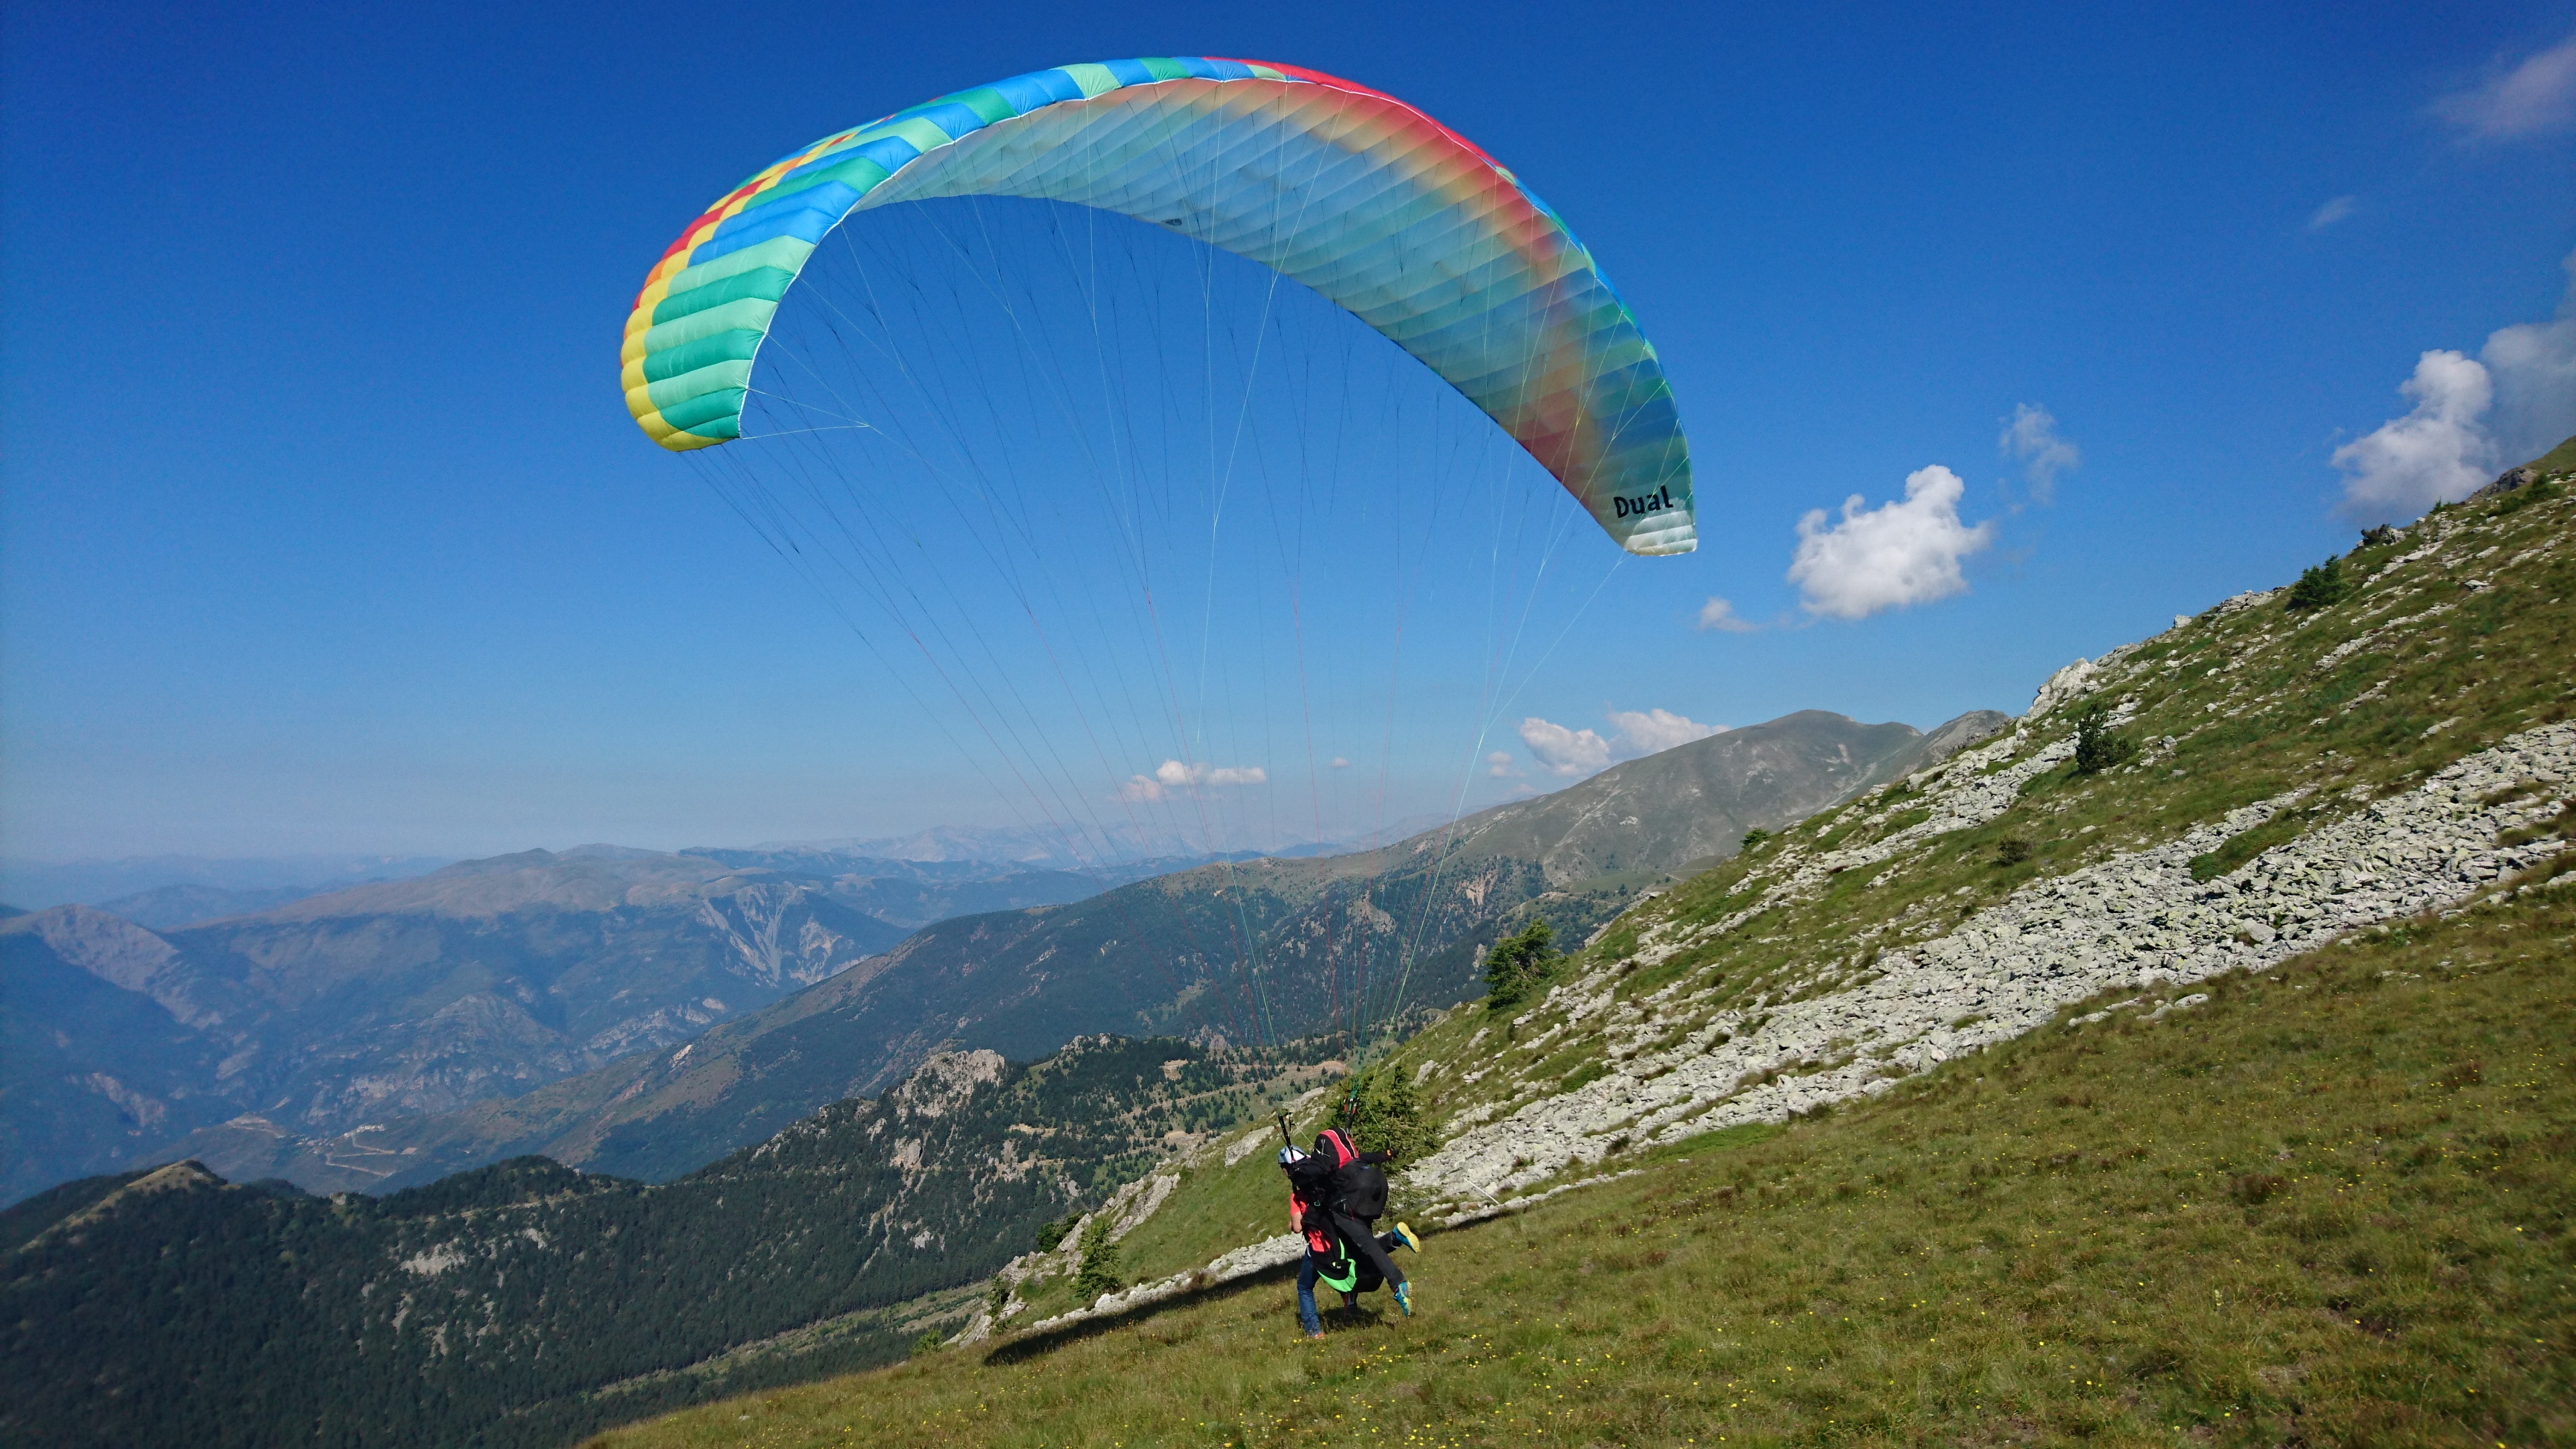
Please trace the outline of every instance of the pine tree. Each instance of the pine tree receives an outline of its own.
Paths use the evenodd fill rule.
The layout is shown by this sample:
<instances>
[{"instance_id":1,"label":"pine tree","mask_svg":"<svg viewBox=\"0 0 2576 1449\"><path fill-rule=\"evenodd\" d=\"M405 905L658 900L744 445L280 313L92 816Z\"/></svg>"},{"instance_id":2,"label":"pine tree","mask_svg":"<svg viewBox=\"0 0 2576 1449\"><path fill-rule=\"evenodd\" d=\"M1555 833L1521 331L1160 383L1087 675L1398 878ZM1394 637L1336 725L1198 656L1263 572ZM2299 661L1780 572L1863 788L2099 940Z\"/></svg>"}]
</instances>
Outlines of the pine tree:
<instances>
[{"instance_id":1,"label":"pine tree","mask_svg":"<svg viewBox=\"0 0 2576 1449\"><path fill-rule=\"evenodd\" d=\"M1522 930L1497 942L1487 956L1484 972L1489 988L1488 1003L1499 1009L1519 1004L1565 957L1553 947L1553 930L1543 918L1535 917Z\"/></svg>"}]
</instances>

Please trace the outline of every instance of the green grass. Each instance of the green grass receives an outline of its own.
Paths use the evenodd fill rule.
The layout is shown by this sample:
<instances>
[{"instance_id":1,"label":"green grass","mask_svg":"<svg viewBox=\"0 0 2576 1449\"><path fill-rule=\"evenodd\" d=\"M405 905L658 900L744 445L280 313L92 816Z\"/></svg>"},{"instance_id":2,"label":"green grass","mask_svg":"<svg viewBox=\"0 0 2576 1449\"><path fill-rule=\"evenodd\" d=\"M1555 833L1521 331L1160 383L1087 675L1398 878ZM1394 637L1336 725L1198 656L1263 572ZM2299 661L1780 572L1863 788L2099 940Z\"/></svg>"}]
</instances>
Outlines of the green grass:
<instances>
[{"instance_id":1,"label":"green grass","mask_svg":"<svg viewBox=\"0 0 2576 1449\"><path fill-rule=\"evenodd\" d=\"M2576 1443L2576 881L2320 951L2268 974L2210 982L2208 1004L2150 1025L2134 1010L2080 1031L2055 1026L1906 1084L1888 1098L1761 1134L1701 1138L1639 1155L1637 1175L1431 1241L1415 1263L1419 1316L1336 1318L1323 1344L1296 1341L1289 1284L1279 1277L1061 1339L925 1355L904 1366L702 1407L602 1437L601 1445L1943 1444L2486 1445Z\"/></svg>"},{"instance_id":2,"label":"green grass","mask_svg":"<svg viewBox=\"0 0 2576 1449\"><path fill-rule=\"evenodd\" d=\"M2204 882L2231 873L2267 850L2296 838L2308 824L2305 814L2295 809L2283 809L2263 823L2229 837L2216 850L2194 857L2189 863L2189 870L2195 880Z\"/></svg>"},{"instance_id":3,"label":"green grass","mask_svg":"<svg viewBox=\"0 0 2576 1449\"><path fill-rule=\"evenodd\" d=\"M1143 1283L1204 1266L1223 1248L1210 1249L1209 1244L1243 1245L1288 1232L1285 1180L1274 1158L1279 1139L1274 1128L1268 1141L1228 1169L1220 1157L1190 1172L1164 1208L1138 1226L1122 1244L1134 1278Z\"/></svg>"}]
</instances>

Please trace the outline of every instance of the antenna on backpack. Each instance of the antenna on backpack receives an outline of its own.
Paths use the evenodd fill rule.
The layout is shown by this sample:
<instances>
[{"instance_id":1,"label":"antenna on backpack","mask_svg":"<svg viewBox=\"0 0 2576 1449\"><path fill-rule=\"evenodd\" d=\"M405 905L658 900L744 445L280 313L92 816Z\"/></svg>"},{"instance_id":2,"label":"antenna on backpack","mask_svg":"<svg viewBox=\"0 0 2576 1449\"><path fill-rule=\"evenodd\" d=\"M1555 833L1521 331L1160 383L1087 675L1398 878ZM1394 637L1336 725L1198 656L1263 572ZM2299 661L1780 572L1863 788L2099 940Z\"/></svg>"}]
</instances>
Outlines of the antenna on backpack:
<instances>
[{"instance_id":1,"label":"antenna on backpack","mask_svg":"<svg viewBox=\"0 0 2576 1449\"><path fill-rule=\"evenodd\" d=\"M1283 1139L1283 1144L1293 1150L1294 1144L1286 1112L1282 1111L1276 1114L1276 1120Z\"/></svg>"}]
</instances>

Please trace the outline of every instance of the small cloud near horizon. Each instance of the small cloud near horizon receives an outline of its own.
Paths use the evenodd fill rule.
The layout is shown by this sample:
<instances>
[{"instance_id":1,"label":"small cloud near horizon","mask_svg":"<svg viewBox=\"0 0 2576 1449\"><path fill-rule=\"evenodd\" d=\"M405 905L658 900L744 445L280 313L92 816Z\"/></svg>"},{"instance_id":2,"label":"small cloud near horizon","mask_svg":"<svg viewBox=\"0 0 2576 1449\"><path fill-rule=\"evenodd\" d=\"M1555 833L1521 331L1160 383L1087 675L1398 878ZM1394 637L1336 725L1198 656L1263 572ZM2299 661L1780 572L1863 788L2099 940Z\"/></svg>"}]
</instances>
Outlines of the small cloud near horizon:
<instances>
[{"instance_id":1,"label":"small cloud near horizon","mask_svg":"<svg viewBox=\"0 0 2576 1449\"><path fill-rule=\"evenodd\" d=\"M2456 127L2470 140L2508 139L2576 127L2576 36L2572 36L2508 66L2500 63L2485 82L2439 98L2431 105L2432 114Z\"/></svg>"},{"instance_id":2,"label":"small cloud near horizon","mask_svg":"<svg viewBox=\"0 0 2576 1449\"><path fill-rule=\"evenodd\" d=\"M2047 409L2034 403L2019 403L1998 436L1998 448L2006 457L2021 462L2033 501L2044 505L2052 503L2056 476L2081 465L2080 449L2058 432L2058 422Z\"/></svg>"},{"instance_id":3,"label":"small cloud near horizon","mask_svg":"<svg viewBox=\"0 0 2576 1449\"><path fill-rule=\"evenodd\" d=\"M1697 615L1695 626L1696 630L1738 633L1758 631L1761 626L1737 616L1730 601L1720 596L1710 596Z\"/></svg>"},{"instance_id":4,"label":"small cloud near horizon","mask_svg":"<svg viewBox=\"0 0 2576 1449\"><path fill-rule=\"evenodd\" d=\"M1341 769L1350 768L1351 762L1346 757L1336 756L1328 764L1328 769Z\"/></svg>"},{"instance_id":5,"label":"small cloud near horizon","mask_svg":"<svg viewBox=\"0 0 2576 1449\"><path fill-rule=\"evenodd\" d=\"M1992 544L1993 521L1964 525L1956 510L1965 490L1963 481L1946 466L1930 465L1906 476L1904 498L1865 510L1863 495L1852 493L1843 503L1839 522L1822 509L1810 510L1797 524L1798 543L1787 577L1801 589L1803 608L1816 615L1856 621L1882 610L1939 600L1968 590L1960 561Z\"/></svg>"},{"instance_id":6,"label":"small cloud near horizon","mask_svg":"<svg viewBox=\"0 0 2576 1449\"><path fill-rule=\"evenodd\" d=\"M2353 195L2340 195L2327 200L2312 213L2306 224L2306 229L2311 232L2322 231L2354 215L2358 206L2358 197Z\"/></svg>"},{"instance_id":7,"label":"small cloud near horizon","mask_svg":"<svg viewBox=\"0 0 2576 1449\"><path fill-rule=\"evenodd\" d=\"M2430 349L2420 354L2413 374L2398 387L2410 411L2335 449L2329 461L2344 474L2344 495L2338 510L2358 523L2403 521L2440 502L2462 500L2502 469L2539 455L2576 431L2576 250L2560 262L2569 280L2553 322L2510 325L2491 333L2475 359L2456 349Z\"/></svg>"},{"instance_id":8,"label":"small cloud near horizon","mask_svg":"<svg viewBox=\"0 0 2576 1449\"><path fill-rule=\"evenodd\" d=\"M1490 753L1485 757L1488 768L1487 775L1492 778L1513 778L1517 773L1513 767L1513 756L1507 751L1498 750Z\"/></svg>"},{"instance_id":9,"label":"small cloud near horizon","mask_svg":"<svg viewBox=\"0 0 2576 1449\"><path fill-rule=\"evenodd\" d=\"M1192 791L1202 787L1224 787L1266 784L1266 770L1261 766L1213 767L1203 764L1185 764L1175 759L1168 759L1157 766L1151 777L1141 774L1135 775L1118 789L1118 798L1128 801L1160 801L1177 792Z\"/></svg>"}]
</instances>

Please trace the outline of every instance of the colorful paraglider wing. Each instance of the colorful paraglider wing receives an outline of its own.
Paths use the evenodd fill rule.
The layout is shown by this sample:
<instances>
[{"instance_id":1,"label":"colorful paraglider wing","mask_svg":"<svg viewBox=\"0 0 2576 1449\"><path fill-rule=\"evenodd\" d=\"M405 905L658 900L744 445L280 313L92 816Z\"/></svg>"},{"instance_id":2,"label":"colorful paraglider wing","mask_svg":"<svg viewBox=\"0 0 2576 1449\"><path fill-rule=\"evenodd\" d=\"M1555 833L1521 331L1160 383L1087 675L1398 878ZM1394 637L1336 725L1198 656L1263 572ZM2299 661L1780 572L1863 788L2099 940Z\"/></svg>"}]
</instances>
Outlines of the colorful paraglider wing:
<instances>
[{"instance_id":1,"label":"colorful paraglider wing","mask_svg":"<svg viewBox=\"0 0 2576 1449\"><path fill-rule=\"evenodd\" d=\"M668 449L687 450L735 439L755 355L781 299L824 234L857 210L933 197L1016 196L1081 204L1160 225L1270 267L1355 314L1457 388L1537 458L1630 553L1670 555L1696 547L1688 450L1658 357L1590 255L1559 217L1474 145L1392 97L1315 72L1274 64L1182 57L1065 66L946 96L791 153L743 183L695 220L652 270L628 320L622 358L629 407L646 432Z\"/></svg>"}]
</instances>

